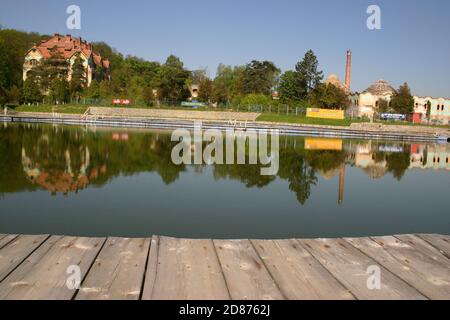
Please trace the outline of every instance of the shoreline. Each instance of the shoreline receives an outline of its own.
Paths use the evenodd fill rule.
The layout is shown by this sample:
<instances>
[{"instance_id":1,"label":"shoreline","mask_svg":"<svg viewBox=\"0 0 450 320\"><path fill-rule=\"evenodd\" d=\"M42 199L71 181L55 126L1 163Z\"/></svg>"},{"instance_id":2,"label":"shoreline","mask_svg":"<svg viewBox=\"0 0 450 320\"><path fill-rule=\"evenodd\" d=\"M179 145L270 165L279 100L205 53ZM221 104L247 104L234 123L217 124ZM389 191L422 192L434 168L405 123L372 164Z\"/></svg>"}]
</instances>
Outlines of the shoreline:
<instances>
[{"instance_id":1,"label":"shoreline","mask_svg":"<svg viewBox=\"0 0 450 320\"><path fill-rule=\"evenodd\" d=\"M354 139L375 139L409 141L440 142L450 142L450 130L430 127L414 128L414 127L377 124L373 123L355 123L348 127L320 125L314 125L253 121L215 120L198 118L198 119L170 117L135 117L113 116L90 116L70 114L32 113L23 112L15 114L0 115L0 122L25 123L41 123L86 126L137 128L160 129L174 129L183 128L193 130L195 122L202 121L202 129L211 129L226 130L232 128L240 131L248 129L263 130L279 129L281 135L290 135L345 138Z\"/></svg>"}]
</instances>

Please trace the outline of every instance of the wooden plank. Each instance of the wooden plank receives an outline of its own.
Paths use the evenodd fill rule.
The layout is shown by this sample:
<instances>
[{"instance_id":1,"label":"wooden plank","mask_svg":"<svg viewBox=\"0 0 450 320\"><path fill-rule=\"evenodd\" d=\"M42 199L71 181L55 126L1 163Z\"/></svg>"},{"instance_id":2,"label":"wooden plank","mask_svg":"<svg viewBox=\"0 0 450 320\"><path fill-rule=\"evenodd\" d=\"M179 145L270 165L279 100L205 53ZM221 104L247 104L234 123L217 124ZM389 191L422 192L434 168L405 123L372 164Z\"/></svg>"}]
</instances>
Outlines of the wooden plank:
<instances>
[{"instance_id":1,"label":"wooden plank","mask_svg":"<svg viewBox=\"0 0 450 320\"><path fill-rule=\"evenodd\" d=\"M76 297L77 300L137 300L139 298L144 276L147 257L151 239L109 238L103 247L94 264L90 270Z\"/></svg>"},{"instance_id":2,"label":"wooden plank","mask_svg":"<svg viewBox=\"0 0 450 320\"><path fill-rule=\"evenodd\" d=\"M155 262L149 261L149 269L146 276L150 279L154 279L154 283L145 282L142 299L167 300L220 300L229 299L229 296L225 281L211 240L198 240L178 239L161 237L158 246L157 269L153 268Z\"/></svg>"},{"instance_id":3,"label":"wooden plank","mask_svg":"<svg viewBox=\"0 0 450 320\"><path fill-rule=\"evenodd\" d=\"M433 280L435 276L432 269L424 269L424 267L430 267L436 269L433 262L428 258L421 256L426 259L423 261L416 261L418 257L415 252L411 254L399 254L397 249L392 250L388 248L395 239L382 241L387 243L382 245L380 243L368 238L360 238L358 239L347 239L348 242L375 260L381 265L415 288L425 296L431 299L441 299L448 296L448 287L437 285ZM405 246L406 250L415 250L406 244L399 242L395 244L396 247ZM441 266L438 272L442 272L443 268Z\"/></svg>"},{"instance_id":4,"label":"wooden plank","mask_svg":"<svg viewBox=\"0 0 450 320\"><path fill-rule=\"evenodd\" d=\"M4 235L0 240L0 249L1 249L13 240L19 236L17 235Z\"/></svg>"},{"instance_id":5,"label":"wooden plank","mask_svg":"<svg viewBox=\"0 0 450 320\"><path fill-rule=\"evenodd\" d=\"M426 299L419 292L408 284L391 273L374 260L363 253L342 239L317 239L313 240L302 240L298 241L328 270L347 288L351 291L356 298L365 300L374 299L380 300L401 299ZM381 274L381 287L378 289L370 288L369 283L371 274L368 272L370 267L379 267Z\"/></svg>"},{"instance_id":6,"label":"wooden plank","mask_svg":"<svg viewBox=\"0 0 450 320\"><path fill-rule=\"evenodd\" d=\"M444 256L436 249L423 240L413 235L405 235L396 237L389 236L372 238L379 244L389 253L404 264L404 268L409 270L417 276L429 283L429 288L424 286L422 282L416 281L411 284L419 290L424 292L427 296L433 299L450 299L450 267L448 259Z\"/></svg>"},{"instance_id":7,"label":"wooden plank","mask_svg":"<svg viewBox=\"0 0 450 320\"><path fill-rule=\"evenodd\" d=\"M75 291L67 287L66 282L73 274L67 274L68 266L78 266L80 270L81 281L83 279L93 262L105 239L101 238L52 237L46 241L2 282L0 284L0 299L9 300L21 299L34 300L46 299L53 300L63 300L70 299L74 296Z\"/></svg>"},{"instance_id":8,"label":"wooden plank","mask_svg":"<svg viewBox=\"0 0 450 320\"><path fill-rule=\"evenodd\" d=\"M0 281L1 281L22 262L38 247L50 236L46 235L41 235L39 236L21 236L14 238L6 245L0 250Z\"/></svg>"},{"instance_id":9,"label":"wooden plank","mask_svg":"<svg viewBox=\"0 0 450 320\"><path fill-rule=\"evenodd\" d=\"M270 275L263 262L254 249L250 241L246 240L237 240L233 241L221 240L215 240L214 242L229 290L232 299L241 300L260 300L283 299L285 298Z\"/></svg>"},{"instance_id":10,"label":"wooden plank","mask_svg":"<svg viewBox=\"0 0 450 320\"><path fill-rule=\"evenodd\" d=\"M450 258L450 236L439 235L435 234L421 234L417 236L419 237L427 242L438 250L444 255L448 258Z\"/></svg>"},{"instance_id":11,"label":"wooden plank","mask_svg":"<svg viewBox=\"0 0 450 320\"><path fill-rule=\"evenodd\" d=\"M294 300L345 300L354 299L353 295L334 278L311 254L294 240L270 241L252 241L257 252L264 262L267 268L286 298Z\"/></svg>"},{"instance_id":12,"label":"wooden plank","mask_svg":"<svg viewBox=\"0 0 450 320\"><path fill-rule=\"evenodd\" d=\"M430 244L426 241L415 235L410 234L406 235L397 235L393 237L407 244L412 247L415 251L419 251L423 254L426 255L436 262L441 264L447 266L449 262L448 258L443 255L442 252Z\"/></svg>"},{"instance_id":13,"label":"wooden plank","mask_svg":"<svg viewBox=\"0 0 450 320\"><path fill-rule=\"evenodd\" d=\"M145 274L145 278L144 282L142 295L142 299L146 300L150 300L153 293L154 287L156 280L156 276L158 269L158 260L159 244L159 240L160 240L158 236L153 236L151 242L150 249L147 261L147 268Z\"/></svg>"}]
</instances>

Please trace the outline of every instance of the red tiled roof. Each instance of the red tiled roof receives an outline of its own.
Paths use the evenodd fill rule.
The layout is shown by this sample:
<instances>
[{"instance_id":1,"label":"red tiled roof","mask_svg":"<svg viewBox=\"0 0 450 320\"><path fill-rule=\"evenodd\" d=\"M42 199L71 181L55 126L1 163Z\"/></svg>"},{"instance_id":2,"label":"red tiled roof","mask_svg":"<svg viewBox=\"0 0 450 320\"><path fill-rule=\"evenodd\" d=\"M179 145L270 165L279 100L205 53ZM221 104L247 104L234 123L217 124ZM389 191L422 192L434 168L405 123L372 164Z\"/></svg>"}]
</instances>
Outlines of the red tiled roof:
<instances>
[{"instance_id":1,"label":"red tiled roof","mask_svg":"<svg viewBox=\"0 0 450 320\"><path fill-rule=\"evenodd\" d=\"M69 59L76 53L82 52L89 60L92 54L95 65L107 67L105 65L109 66L109 62L105 64L106 60L102 61L102 57L98 54L93 51L92 43L90 44L80 38L75 38L70 35L63 36L56 33L53 37L46 41L42 41L39 45L35 46L36 49L40 51L44 58L46 59L51 57L51 49L56 47L59 55L65 59Z\"/></svg>"}]
</instances>

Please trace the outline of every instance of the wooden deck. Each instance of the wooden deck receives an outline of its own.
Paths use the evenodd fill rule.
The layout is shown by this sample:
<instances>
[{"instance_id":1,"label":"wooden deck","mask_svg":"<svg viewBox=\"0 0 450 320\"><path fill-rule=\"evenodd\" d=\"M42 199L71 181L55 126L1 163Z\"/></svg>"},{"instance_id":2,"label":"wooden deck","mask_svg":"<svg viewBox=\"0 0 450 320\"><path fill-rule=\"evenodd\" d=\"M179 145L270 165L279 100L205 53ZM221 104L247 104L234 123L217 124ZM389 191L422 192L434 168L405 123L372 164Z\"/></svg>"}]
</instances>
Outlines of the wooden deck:
<instances>
[{"instance_id":1,"label":"wooden deck","mask_svg":"<svg viewBox=\"0 0 450 320\"><path fill-rule=\"evenodd\" d=\"M450 299L450 237L438 235L409 235L346 239L278 240L274 241L248 240L194 240L159 237L140 239L110 238L87 238L41 235L37 236L17 235L0 235L0 299L174 299L178 300L195 299L343 299ZM67 268L73 265L79 266L82 284L79 290L70 290L65 283L72 275ZM381 288L370 290L367 284L369 276L366 270L371 266L378 266L381 273Z\"/></svg>"}]
</instances>

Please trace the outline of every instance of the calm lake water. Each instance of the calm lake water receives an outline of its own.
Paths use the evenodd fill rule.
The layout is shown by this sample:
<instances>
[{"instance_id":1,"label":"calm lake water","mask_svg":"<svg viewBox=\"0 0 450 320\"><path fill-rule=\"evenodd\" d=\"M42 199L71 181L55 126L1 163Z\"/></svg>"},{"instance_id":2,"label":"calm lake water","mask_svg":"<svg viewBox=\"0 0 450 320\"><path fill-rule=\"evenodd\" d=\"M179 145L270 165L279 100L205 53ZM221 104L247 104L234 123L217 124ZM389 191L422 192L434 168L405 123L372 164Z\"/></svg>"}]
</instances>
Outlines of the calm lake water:
<instances>
[{"instance_id":1,"label":"calm lake water","mask_svg":"<svg viewBox=\"0 0 450 320\"><path fill-rule=\"evenodd\" d=\"M114 236L137 237L160 235L195 238L282 238L345 237L410 233L450 233L449 159L450 155L450 144L436 144L288 137L280 136L280 168L277 176L260 176L260 166L250 165L178 166L171 163L171 151L176 142L171 142L170 132L124 129L89 128L29 124L23 125L0 123L0 233L41 234L57 234L83 236Z\"/></svg>"}]
</instances>

